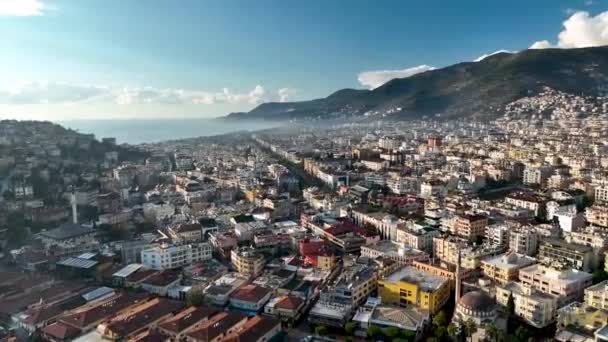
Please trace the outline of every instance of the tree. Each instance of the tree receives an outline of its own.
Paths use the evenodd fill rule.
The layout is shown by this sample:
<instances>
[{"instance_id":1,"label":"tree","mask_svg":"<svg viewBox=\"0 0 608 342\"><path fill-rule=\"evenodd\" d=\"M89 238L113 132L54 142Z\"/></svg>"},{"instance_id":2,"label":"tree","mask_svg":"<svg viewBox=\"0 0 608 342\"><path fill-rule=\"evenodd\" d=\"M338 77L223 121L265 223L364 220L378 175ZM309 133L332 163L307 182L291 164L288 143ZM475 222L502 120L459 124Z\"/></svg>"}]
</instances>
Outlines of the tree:
<instances>
[{"instance_id":1,"label":"tree","mask_svg":"<svg viewBox=\"0 0 608 342\"><path fill-rule=\"evenodd\" d=\"M448 335L452 341L454 341L458 340L460 333L460 328L459 326L452 323L450 323L447 328L447 331Z\"/></svg>"},{"instance_id":2,"label":"tree","mask_svg":"<svg viewBox=\"0 0 608 342\"><path fill-rule=\"evenodd\" d=\"M193 290L188 292L186 299L186 304L189 306L202 306L204 302L204 297L201 291L200 291Z\"/></svg>"},{"instance_id":3,"label":"tree","mask_svg":"<svg viewBox=\"0 0 608 342\"><path fill-rule=\"evenodd\" d=\"M484 237L481 235L474 235L470 237L469 241L475 245L477 246L482 244L483 242Z\"/></svg>"},{"instance_id":4,"label":"tree","mask_svg":"<svg viewBox=\"0 0 608 342\"><path fill-rule=\"evenodd\" d=\"M603 281L608 280L608 274L604 269L600 269L594 274L593 279L593 284L597 284Z\"/></svg>"},{"instance_id":5,"label":"tree","mask_svg":"<svg viewBox=\"0 0 608 342\"><path fill-rule=\"evenodd\" d=\"M402 338L398 339L399 340L410 342L412 342L416 340L416 332L415 332L408 330L402 330Z\"/></svg>"},{"instance_id":6,"label":"tree","mask_svg":"<svg viewBox=\"0 0 608 342\"><path fill-rule=\"evenodd\" d=\"M382 331L379 327L375 325L371 325L368 329L367 331L367 335L374 340L379 337L382 336Z\"/></svg>"},{"instance_id":7,"label":"tree","mask_svg":"<svg viewBox=\"0 0 608 342\"><path fill-rule=\"evenodd\" d=\"M507 303L506 308L509 318L511 318L515 316L515 307L514 298L512 294L510 292Z\"/></svg>"},{"instance_id":8,"label":"tree","mask_svg":"<svg viewBox=\"0 0 608 342\"><path fill-rule=\"evenodd\" d=\"M465 336L471 339L472 342L472 336L477 332L477 327L474 321L470 319L464 323L464 328Z\"/></svg>"},{"instance_id":9,"label":"tree","mask_svg":"<svg viewBox=\"0 0 608 342\"><path fill-rule=\"evenodd\" d=\"M322 336L327 335L329 331L327 327L323 325L320 325L315 328L315 334Z\"/></svg>"},{"instance_id":10,"label":"tree","mask_svg":"<svg viewBox=\"0 0 608 342\"><path fill-rule=\"evenodd\" d=\"M28 235L26 224L25 217L23 213L17 212L12 212L8 214L6 226L7 230L6 234L6 238L8 242L11 246L20 247L23 242L27 239Z\"/></svg>"},{"instance_id":11,"label":"tree","mask_svg":"<svg viewBox=\"0 0 608 342\"><path fill-rule=\"evenodd\" d=\"M357 328L357 324L354 322L347 322L344 327L345 331L350 335L353 335Z\"/></svg>"},{"instance_id":12,"label":"tree","mask_svg":"<svg viewBox=\"0 0 608 342\"><path fill-rule=\"evenodd\" d=\"M493 342L497 342L499 341L500 333L497 327L493 321L492 323L490 323L486 329L486 334L489 339Z\"/></svg>"},{"instance_id":13,"label":"tree","mask_svg":"<svg viewBox=\"0 0 608 342\"><path fill-rule=\"evenodd\" d=\"M444 311L442 309L432 320L434 327L445 326L447 323L446 315Z\"/></svg>"},{"instance_id":14,"label":"tree","mask_svg":"<svg viewBox=\"0 0 608 342\"><path fill-rule=\"evenodd\" d=\"M118 225L101 224L97 228L104 234L105 238L109 241L118 241L128 239L130 236L129 232L126 227Z\"/></svg>"},{"instance_id":15,"label":"tree","mask_svg":"<svg viewBox=\"0 0 608 342\"><path fill-rule=\"evenodd\" d=\"M530 332L524 327L522 326L520 326L516 329L515 334L516 338L520 341L523 342L527 342L528 340L531 336Z\"/></svg>"},{"instance_id":16,"label":"tree","mask_svg":"<svg viewBox=\"0 0 608 342\"><path fill-rule=\"evenodd\" d=\"M388 327L383 330L384 335L393 340L399 336L401 332L399 328L393 327Z\"/></svg>"}]
</instances>

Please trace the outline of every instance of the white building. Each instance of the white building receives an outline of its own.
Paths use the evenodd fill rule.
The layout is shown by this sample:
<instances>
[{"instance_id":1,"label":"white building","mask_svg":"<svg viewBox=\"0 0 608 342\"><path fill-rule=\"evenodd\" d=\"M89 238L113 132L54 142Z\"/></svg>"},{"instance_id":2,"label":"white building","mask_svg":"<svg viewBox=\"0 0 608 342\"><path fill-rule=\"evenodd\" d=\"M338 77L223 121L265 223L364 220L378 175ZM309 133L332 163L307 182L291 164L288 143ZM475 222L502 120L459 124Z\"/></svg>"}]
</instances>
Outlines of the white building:
<instances>
[{"instance_id":1,"label":"white building","mask_svg":"<svg viewBox=\"0 0 608 342\"><path fill-rule=\"evenodd\" d=\"M510 295L512 295L514 300L514 310L516 315L522 318L531 325L538 328L544 327L552 323L556 319L557 301L557 296L544 293L528 286L513 282L510 282L504 285L496 287L496 299L499 304L506 306Z\"/></svg>"},{"instance_id":2,"label":"white building","mask_svg":"<svg viewBox=\"0 0 608 342\"><path fill-rule=\"evenodd\" d=\"M142 264L149 268L160 270L169 269L191 265L203 261L208 260L212 258L212 246L208 243L202 242L200 243L177 245L163 244L144 249L141 253Z\"/></svg>"}]
</instances>

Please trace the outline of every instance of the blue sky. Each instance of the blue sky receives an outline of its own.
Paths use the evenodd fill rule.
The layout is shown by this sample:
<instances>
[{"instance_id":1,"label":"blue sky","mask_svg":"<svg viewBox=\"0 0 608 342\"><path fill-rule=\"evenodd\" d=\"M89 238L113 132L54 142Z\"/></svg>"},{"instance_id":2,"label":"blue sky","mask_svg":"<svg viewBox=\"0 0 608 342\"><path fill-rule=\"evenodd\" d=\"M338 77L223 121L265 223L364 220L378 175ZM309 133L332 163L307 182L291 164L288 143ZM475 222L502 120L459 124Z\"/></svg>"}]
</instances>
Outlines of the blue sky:
<instances>
[{"instance_id":1,"label":"blue sky","mask_svg":"<svg viewBox=\"0 0 608 342\"><path fill-rule=\"evenodd\" d=\"M402 0L256 0L150 0L0 0L0 118L70 119L178 117L209 117L249 109L264 101L302 100L320 97L342 88L374 88L391 77L403 77L415 72L475 59L498 50L519 51L546 39L535 47L555 46L565 48L608 44L608 39L602 32L608 25L608 9L604 0L521 0L500 1Z\"/></svg>"}]
</instances>

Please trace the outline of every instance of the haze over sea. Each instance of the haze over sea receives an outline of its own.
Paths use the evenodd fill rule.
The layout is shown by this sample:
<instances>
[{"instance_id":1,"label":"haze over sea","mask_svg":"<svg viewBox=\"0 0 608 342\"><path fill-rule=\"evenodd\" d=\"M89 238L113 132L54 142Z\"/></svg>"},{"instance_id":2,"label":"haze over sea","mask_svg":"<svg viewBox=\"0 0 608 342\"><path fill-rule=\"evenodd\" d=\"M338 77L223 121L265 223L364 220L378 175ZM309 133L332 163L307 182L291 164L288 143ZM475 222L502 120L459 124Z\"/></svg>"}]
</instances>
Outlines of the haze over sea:
<instances>
[{"instance_id":1,"label":"haze over sea","mask_svg":"<svg viewBox=\"0 0 608 342\"><path fill-rule=\"evenodd\" d=\"M138 144L143 143L153 143L163 141L205 136L212 136L244 130L252 131L275 127L279 126L279 123L257 121L255 122L237 122L208 119L157 119L145 120L139 119L135 120L126 119L122 120L81 120L59 121L58 124L76 130L81 133L93 133L97 139L108 137L115 137L118 143Z\"/></svg>"}]
</instances>

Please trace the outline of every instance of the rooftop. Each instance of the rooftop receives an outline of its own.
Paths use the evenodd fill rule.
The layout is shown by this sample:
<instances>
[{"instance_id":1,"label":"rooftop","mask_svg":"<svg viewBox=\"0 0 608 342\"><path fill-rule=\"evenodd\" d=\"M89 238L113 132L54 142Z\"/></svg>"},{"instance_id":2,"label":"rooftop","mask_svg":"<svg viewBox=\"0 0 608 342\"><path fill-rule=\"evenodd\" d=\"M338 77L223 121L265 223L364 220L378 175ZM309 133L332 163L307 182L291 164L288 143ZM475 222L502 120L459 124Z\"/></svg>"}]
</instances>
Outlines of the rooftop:
<instances>
[{"instance_id":1,"label":"rooftop","mask_svg":"<svg viewBox=\"0 0 608 342\"><path fill-rule=\"evenodd\" d=\"M508 269L516 267L524 267L535 263L535 259L531 257L521 254L511 252L492 257L483 260L482 263L490 264L498 268L504 269Z\"/></svg>"},{"instance_id":2,"label":"rooftop","mask_svg":"<svg viewBox=\"0 0 608 342\"><path fill-rule=\"evenodd\" d=\"M391 283L404 282L416 284L422 288L422 289L431 290L431 291L439 289L442 285L448 282L447 278L426 273L415 268L411 266L406 266L402 268L387 276L386 276L384 280Z\"/></svg>"},{"instance_id":3,"label":"rooftop","mask_svg":"<svg viewBox=\"0 0 608 342\"><path fill-rule=\"evenodd\" d=\"M169 318L158 324L158 328L177 334L197 323L208 318L218 311L215 309L203 307L189 307L177 313L175 316Z\"/></svg>"},{"instance_id":4,"label":"rooftop","mask_svg":"<svg viewBox=\"0 0 608 342\"><path fill-rule=\"evenodd\" d=\"M92 234L96 232L94 229L82 226L82 225L70 223L65 223L54 229L46 231L40 232L39 236L55 240L65 240L88 234Z\"/></svg>"},{"instance_id":5,"label":"rooftop","mask_svg":"<svg viewBox=\"0 0 608 342\"><path fill-rule=\"evenodd\" d=\"M252 284L248 284L235 291L231 296L231 300L236 300L256 303L264 299L271 291L263 287L254 285Z\"/></svg>"}]
</instances>

